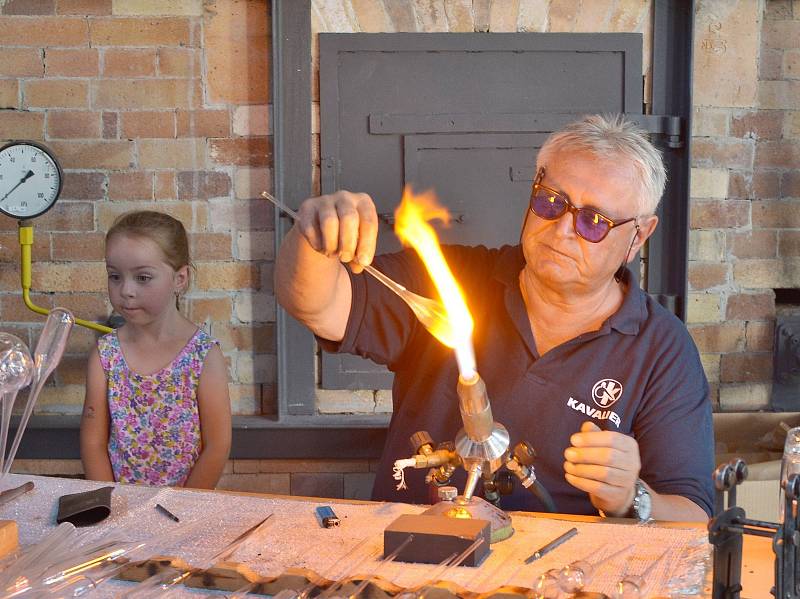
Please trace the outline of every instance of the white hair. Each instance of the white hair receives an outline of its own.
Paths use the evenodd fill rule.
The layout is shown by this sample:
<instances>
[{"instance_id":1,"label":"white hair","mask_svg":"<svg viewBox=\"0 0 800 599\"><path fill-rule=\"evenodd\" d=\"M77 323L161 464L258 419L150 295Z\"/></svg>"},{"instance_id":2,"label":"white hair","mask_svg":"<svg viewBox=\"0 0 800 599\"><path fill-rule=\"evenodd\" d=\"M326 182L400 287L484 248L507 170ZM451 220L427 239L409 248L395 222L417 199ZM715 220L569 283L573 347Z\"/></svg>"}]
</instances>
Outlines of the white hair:
<instances>
[{"instance_id":1,"label":"white hair","mask_svg":"<svg viewBox=\"0 0 800 599\"><path fill-rule=\"evenodd\" d=\"M551 156L563 152L587 152L594 156L605 158L621 158L629 162L640 177L642 214L654 214L665 189L667 177L661 153L649 140L646 132L620 114L614 115L591 115L568 125L563 129L550 135L538 153L537 168L543 166Z\"/></svg>"}]
</instances>

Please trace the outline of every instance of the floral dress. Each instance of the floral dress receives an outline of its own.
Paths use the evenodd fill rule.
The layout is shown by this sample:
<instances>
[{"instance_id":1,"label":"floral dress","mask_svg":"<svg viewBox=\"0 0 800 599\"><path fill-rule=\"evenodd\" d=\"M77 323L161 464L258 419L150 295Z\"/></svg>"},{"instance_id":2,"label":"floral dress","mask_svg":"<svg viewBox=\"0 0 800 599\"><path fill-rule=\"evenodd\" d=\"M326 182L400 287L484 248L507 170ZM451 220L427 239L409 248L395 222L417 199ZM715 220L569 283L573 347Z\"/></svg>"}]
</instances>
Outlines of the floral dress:
<instances>
[{"instance_id":1,"label":"floral dress","mask_svg":"<svg viewBox=\"0 0 800 599\"><path fill-rule=\"evenodd\" d=\"M199 328L190 340L169 365L151 375L140 375L129 368L122 352L116 330L98 339L100 360L107 379L110 420L110 432L108 450L115 480L128 483L141 483L157 486L179 486L185 483L200 453L201 441L197 391L204 361L208 352L217 342Z\"/></svg>"}]
</instances>

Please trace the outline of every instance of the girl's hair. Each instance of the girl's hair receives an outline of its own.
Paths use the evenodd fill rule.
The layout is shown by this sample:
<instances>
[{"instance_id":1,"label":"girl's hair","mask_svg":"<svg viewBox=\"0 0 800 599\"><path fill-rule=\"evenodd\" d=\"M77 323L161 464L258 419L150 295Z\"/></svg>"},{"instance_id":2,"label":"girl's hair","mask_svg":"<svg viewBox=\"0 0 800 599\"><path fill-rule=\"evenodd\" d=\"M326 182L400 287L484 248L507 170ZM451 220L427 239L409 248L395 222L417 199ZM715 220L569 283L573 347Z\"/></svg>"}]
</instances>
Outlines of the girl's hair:
<instances>
[{"instance_id":1,"label":"girl's hair","mask_svg":"<svg viewBox=\"0 0 800 599\"><path fill-rule=\"evenodd\" d=\"M187 233L182 223L170 215L154 211L136 211L121 215L114 222L106 235L106 245L115 235L125 235L133 237L145 238L155 242L162 252L167 263L176 271L185 266L191 266Z\"/></svg>"},{"instance_id":2,"label":"girl's hair","mask_svg":"<svg viewBox=\"0 0 800 599\"><path fill-rule=\"evenodd\" d=\"M661 153L649 140L646 132L620 114L591 115L569 125L563 129L552 134L540 149L537 159L537 167L542 165L553 155L562 151L573 152L587 152L593 156L613 159L620 158L631 163L638 175L641 195L640 203L644 214L654 214L665 188L667 177Z\"/></svg>"}]
</instances>

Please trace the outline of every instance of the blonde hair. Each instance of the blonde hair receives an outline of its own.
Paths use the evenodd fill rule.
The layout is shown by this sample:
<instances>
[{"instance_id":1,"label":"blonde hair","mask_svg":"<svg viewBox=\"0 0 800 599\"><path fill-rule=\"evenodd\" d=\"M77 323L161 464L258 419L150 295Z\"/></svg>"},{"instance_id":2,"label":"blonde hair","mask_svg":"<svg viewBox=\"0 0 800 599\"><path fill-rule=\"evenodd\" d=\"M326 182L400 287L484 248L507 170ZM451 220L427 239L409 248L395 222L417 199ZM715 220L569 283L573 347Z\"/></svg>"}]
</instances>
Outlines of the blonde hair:
<instances>
[{"instance_id":1,"label":"blonde hair","mask_svg":"<svg viewBox=\"0 0 800 599\"><path fill-rule=\"evenodd\" d=\"M563 151L572 152L586 152L597 157L622 158L630 163L639 176L641 196L640 202L645 214L654 214L665 189L667 177L661 153L649 140L646 132L620 114L610 115L591 115L570 124L563 129L552 134L540 149L537 159L537 168L544 165L553 154L559 154Z\"/></svg>"},{"instance_id":2,"label":"blonde hair","mask_svg":"<svg viewBox=\"0 0 800 599\"><path fill-rule=\"evenodd\" d=\"M123 235L148 239L152 241L159 247L167 263L176 271L185 266L192 267L189 252L188 236L182 222L169 215L161 212L144 210L131 212L119 216L114 222L106 235L106 246L114 236Z\"/></svg>"}]
</instances>

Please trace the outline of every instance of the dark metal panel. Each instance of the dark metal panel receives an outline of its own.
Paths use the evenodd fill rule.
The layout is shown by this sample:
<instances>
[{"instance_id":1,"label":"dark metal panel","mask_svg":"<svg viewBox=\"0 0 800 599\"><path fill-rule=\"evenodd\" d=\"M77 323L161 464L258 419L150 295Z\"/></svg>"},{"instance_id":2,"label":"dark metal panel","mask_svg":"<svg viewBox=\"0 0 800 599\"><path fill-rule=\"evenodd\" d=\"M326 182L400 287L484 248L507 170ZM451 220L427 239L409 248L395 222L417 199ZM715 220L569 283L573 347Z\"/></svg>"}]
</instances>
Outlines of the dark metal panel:
<instances>
[{"instance_id":1,"label":"dark metal panel","mask_svg":"<svg viewBox=\"0 0 800 599\"><path fill-rule=\"evenodd\" d=\"M311 194L311 103L310 99L311 79L311 33L309 0L274 0L272 5L273 45L274 183L276 197L281 198L290 206L296 206ZM279 416L290 414L312 414L315 410L315 361L316 349L313 335L279 306L276 319L278 408ZM292 223L275 208L275 229L276 251Z\"/></svg>"},{"instance_id":2,"label":"dark metal panel","mask_svg":"<svg viewBox=\"0 0 800 599\"><path fill-rule=\"evenodd\" d=\"M491 201L500 210L492 216L504 225L491 240L493 246L518 241L520 216L524 209L529 184L513 180L510 169L524 160L524 153L478 144L471 149L450 147L445 139L438 148L428 146L430 133L551 132L584 113L605 112L642 113L641 34L320 34L320 56L322 193L341 188L361 190L374 197L379 214L392 215L405 182L434 187L450 211L464 215L464 223L453 226L444 237L446 242L463 243L480 242L467 204ZM323 354L321 378L323 388L387 388L391 379L388 372L360 358ZM482 186L461 184L490 164L498 173L494 195ZM400 249L387 218L382 221L378 244L379 253ZM527 155L532 170L535 151Z\"/></svg>"},{"instance_id":3,"label":"dark metal panel","mask_svg":"<svg viewBox=\"0 0 800 599\"><path fill-rule=\"evenodd\" d=\"M648 245L647 289L650 293L662 297L667 305L672 304L677 315L685 321L687 298L690 151L692 100L692 45L694 18L694 2L683 0L657 0L654 4L652 86L652 98L651 113L659 115L672 115L680 118L683 126L682 138L687 141L680 147L671 147L660 143L659 137L654 139L663 151L669 179L659 212L660 223Z\"/></svg>"}]
</instances>

